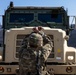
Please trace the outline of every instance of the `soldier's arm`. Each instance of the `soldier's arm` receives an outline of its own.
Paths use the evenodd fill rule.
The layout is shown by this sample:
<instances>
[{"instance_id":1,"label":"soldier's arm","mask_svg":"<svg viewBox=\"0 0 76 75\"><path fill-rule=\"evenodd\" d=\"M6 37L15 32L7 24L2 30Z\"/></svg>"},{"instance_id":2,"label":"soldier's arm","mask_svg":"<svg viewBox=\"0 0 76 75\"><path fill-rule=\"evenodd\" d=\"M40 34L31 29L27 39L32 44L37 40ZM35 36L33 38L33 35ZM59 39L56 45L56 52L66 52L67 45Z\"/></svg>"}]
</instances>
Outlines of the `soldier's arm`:
<instances>
[{"instance_id":1,"label":"soldier's arm","mask_svg":"<svg viewBox=\"0 0 76 75\"><path fill-rule=\"evenodd\" d=\"M45 35L43 38L44 40L44 46L42 48L42 57L44 60L45 61L46 61L50 54L52 50L53 46L53 45L52 41L50 37Z\"/></svg>"},{"instance_id":2,"label":"soldier's arm","mask_svg":"<svg viewBox=\"0 0 76 75\"><path fill-rule=\"evenodd\" d=\"M19 57L21 57L21 55L24 49L26 50L28 46L28 38L24 38L22 42L21 47L19 51Z\"/></svg>"},{"instance_id":3,"label":"soldier's arm","mask_svg":"<svg viewBox=\"0 0 76 75\"><path fill-rule=\"evenodd\" d=\"M42 57L44 60L45 61L46 61L50 54L52 50L52 44L48 43L47 44L43 46L42 51Z\"/></svg>"}]
</instances>

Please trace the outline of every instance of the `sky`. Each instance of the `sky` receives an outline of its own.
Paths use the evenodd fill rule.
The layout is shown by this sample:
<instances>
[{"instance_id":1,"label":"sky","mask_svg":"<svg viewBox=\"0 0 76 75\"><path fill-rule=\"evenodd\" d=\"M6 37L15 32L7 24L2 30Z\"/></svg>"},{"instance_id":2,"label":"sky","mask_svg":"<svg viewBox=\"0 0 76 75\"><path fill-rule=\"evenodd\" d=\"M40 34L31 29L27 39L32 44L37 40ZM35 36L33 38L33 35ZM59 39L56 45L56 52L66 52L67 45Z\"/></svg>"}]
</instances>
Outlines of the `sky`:
<instances>
[{"instance_id":1,"label":"sky","mask_svg":"<svg viewBox=\"0 0 76 75\"><path fill-rule=\"evenodd\" d=\"M52 7L59 7L63 6L64 8L68 10L68 15L71 16L76 16L76 0L0 0L0 15L4 15L2 14L4 14L4 12L7 8L8 7L10 2L12 1L14 4L14 6L39 6ZM2 20L1 16L0 17L0 22L2 25Z\"/></svg>"}]
</instances>

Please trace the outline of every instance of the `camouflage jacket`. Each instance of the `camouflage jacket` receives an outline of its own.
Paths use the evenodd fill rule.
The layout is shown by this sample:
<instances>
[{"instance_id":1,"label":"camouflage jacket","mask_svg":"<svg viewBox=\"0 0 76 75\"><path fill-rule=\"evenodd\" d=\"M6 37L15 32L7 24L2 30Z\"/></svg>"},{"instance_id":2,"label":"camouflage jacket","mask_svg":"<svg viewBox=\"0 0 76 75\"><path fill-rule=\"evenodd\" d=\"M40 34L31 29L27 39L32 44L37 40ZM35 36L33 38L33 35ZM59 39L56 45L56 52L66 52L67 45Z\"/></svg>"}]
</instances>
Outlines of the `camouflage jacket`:
<instances>
[{"instance_id":1,"label":"camouflage jacket","mask_svg":"<svg viewBox=\"0 0 76 75\"><path fill-rule=\"evenodd\" d=\"M49 41L45 44L43 44L45 45L41 47L36 49L35 48L31 48L28 46L29 47L25 46L28 44L28 40L27 37L24 41L24 43L19 53L19 63L20 73L27 75L27 74L24 73L30 73L28 72L35 73L32 75L36 74L36 69L37 61L36 63L37 59L37 55L39 54L39 66L40 68L39 67L40 71L46 70L45 69L45 63L47 59L50 54L52 49L52 45L51 41Z\"/></svg>"}]
</instances>

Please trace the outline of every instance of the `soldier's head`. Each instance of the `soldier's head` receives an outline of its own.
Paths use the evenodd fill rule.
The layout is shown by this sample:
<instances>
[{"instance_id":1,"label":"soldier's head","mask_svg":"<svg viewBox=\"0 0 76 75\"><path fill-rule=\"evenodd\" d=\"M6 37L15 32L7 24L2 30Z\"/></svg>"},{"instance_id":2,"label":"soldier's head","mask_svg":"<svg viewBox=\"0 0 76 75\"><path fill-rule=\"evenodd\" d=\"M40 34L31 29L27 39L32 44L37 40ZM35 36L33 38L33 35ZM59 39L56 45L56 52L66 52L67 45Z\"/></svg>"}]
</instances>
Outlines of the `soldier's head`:
<instances>
[{"instance_id":1,"label":"soldier's head","mask_svg":"<svg viewBox=\"0 0 76 75\"><path fill-rule=\"evenodd\" d=\"M41 35L37 33L32 33L29 37L29 46L32 47L39 47L43 46L43 39Z\"/></svg>"}]
</instances>

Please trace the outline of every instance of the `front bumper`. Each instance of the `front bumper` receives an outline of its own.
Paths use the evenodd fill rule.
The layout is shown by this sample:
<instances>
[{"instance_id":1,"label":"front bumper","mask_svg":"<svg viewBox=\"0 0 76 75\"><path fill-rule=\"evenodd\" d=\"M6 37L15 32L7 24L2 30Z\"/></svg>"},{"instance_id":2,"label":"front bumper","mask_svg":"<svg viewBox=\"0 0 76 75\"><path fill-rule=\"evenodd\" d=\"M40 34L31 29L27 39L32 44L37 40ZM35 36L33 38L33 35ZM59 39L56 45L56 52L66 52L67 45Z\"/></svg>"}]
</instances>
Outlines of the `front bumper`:
<instances>
[{"instance_id":1,"label":"front bumper","mask_svg":"<svg viewBox=\"0 0 76 75\"><path fill-rule=\"evenodd\" d=\"M76 64L74 65L47 65L47 69L46 67L47 71L49 71L49 73L56 74L76 74Z\"/></svg>"}]
</instances>

